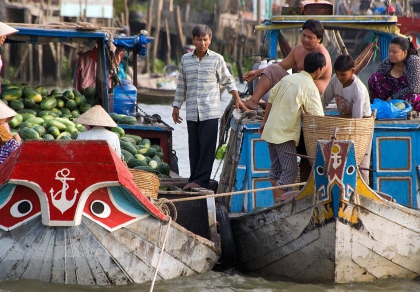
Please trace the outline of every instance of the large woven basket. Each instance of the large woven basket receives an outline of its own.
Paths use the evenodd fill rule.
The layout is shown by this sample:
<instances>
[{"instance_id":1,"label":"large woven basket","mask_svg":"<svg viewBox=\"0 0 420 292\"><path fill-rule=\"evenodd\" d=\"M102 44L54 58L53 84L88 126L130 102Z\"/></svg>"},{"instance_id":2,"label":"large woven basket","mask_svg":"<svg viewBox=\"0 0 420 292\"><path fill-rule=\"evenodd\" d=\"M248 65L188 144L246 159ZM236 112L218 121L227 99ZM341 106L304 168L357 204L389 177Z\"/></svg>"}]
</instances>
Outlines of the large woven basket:
<instances>
[{"instance_id":1,"label":"large woven basket","mask_svg":"<svg viewBox=\"0 0 420 292\"><path fill-rule=\"evenodd\" d=\"M355 147L357 164L360 165L365 155L367 147L368 147L371 140L374 128L375 117L358 119L348 118L342 118L330 116L315 116L307 114L303 114L302 118L303 120L303 131L307 155L311 157L315 157L317 144L317 140L331 140L335 128L339 128L336 135L336 140L353 140ZM314 160L309 159L311 166Z\"/></svg>"},{"instance_id":2,"label":"large woven basket","mask_svg":"<svg viewBox=\"0 0 420 292\"><path fill-rule=\"evenodd\" d=\"M130 169L130 173L131 172L133 176L133 180L138 187L143 193L145 195L152 198L157 198L160 184L160 181L158 176L150 172L134 169Z\"/></svg>"}]
</instances>

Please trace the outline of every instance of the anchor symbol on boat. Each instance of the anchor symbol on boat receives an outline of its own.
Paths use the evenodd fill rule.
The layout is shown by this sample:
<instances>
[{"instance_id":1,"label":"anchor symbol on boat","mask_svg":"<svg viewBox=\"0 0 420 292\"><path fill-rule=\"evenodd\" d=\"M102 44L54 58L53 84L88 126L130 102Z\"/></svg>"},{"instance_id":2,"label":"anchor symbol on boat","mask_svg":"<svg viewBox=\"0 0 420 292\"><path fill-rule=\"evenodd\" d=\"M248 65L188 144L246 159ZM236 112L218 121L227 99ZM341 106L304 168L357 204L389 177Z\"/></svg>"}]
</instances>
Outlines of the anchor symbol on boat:
<instances>
[{"instance_id":1,"label":"anchor symbol on boat","mask_svg":"<svg viewBox=\"0 0 420 292\"><path fill-rule=\"evenodd\" d=\"M62 189L58 191L54 194L54 191L52 187L50 191L53 205L63 213L74 205L78 192L77 188L74 192L74 195L72 199L67 201L66 192L69 187L67 181L71 180L75 180L75 178L69 178L70 170L66 168L63 168L63 169L56 172L56 176L55 179L61 181L63 185L62 184ZM59 200L57 197L60 196Z\"/></svg>"}]
</instances>

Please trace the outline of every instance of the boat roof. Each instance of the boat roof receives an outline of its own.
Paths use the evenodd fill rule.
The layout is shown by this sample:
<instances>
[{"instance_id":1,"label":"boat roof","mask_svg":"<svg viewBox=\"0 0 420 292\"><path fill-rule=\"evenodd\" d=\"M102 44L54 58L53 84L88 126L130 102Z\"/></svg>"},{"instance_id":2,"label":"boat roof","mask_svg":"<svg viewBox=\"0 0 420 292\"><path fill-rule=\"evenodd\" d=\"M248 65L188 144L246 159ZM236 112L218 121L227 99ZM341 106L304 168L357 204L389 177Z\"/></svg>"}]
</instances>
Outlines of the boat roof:
<instances>
[{"instance_id":1,"label":"boat roof","mask_svg":"<svg viewBox=\"0 0 420 292\"><path fill-rule=\"evenodd\" d=\"M370 16L362 15L278 15L272 17L270 20L261 25L256 26L254 30L261 31L297 28L301 28L303 23L311 19L320 21L323 25L325 29L349 29L372 30L389 34L393 34L400 35L400 31L398 25L398 20L397 16L383 15L374 15Z\"/></svg>"},{"instance_id":2,"label":"boat roof","mask_svg":"<svg viewBox=\"0 0 420 292\"><path fill-rule=\"evenodd\" d=\"M78 28L77 26L73 26L74 28L68 26L64 26L61 28L56 25L34 26L29 27L24 24L18 24L8 23L13 27L18 30L18 33L8 36L8 42L13 43L43 44L52 42L83 43L90 46L93 43L101 40L107 42L112 37L114 44L124 47L133 48L138 41L139 36L136 35L132 36L118 35L114 28L112 29L96 29Z\"/></svg>"}]
</instances>

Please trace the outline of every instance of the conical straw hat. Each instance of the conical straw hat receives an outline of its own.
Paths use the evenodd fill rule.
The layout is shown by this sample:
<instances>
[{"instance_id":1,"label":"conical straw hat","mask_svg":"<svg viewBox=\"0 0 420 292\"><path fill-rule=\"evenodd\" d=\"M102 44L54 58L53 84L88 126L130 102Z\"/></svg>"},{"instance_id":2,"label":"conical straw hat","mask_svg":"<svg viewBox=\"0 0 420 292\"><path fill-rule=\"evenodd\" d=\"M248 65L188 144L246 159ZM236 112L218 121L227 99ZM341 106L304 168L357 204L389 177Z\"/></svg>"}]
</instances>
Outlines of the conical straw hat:
<instances>
[{"instance_id":1,"label":"conical straw hat","mask_svg":"<svg viewBox=\"0 0 420 292\"><path fill-rule=\"evenodd\" d=\"M93 126L115 127L118 125L114 122L114 121L108 114L100 105L96 105L81 115L76 119L76 122L81 124Z\"/></svg>"},{"instance_id":2,"label":"conical straw hat","mask_svg":"<svg viewBox=\"0 0 420 292\"><path fill-rule=\"evenodd\" d=\"M14 110L9 107L3 102L1 100L0 105L0 119L6 119L12 117L13 117L17 114Z\"/></svg>"},{"instance_id":3,"label":"conical straw hat","mask_svg":"<svg viewBox=\"0 0 420 292\"><path fill-rule=\"evenodd\" d=\"M7 36L18 32L18 30L2 22L0 22L0 36Z\"/></svg>"}]
</instances>

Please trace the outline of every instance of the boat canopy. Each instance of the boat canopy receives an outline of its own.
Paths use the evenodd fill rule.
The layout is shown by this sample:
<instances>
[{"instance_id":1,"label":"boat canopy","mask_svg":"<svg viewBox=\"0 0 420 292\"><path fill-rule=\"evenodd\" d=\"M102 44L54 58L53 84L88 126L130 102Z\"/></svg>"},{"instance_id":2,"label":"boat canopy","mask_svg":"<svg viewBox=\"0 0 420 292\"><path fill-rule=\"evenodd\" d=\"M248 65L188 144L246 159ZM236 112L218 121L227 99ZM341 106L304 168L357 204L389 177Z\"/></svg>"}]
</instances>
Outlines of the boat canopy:
<instances>
[{"instance_id":1,"label":"boat canopy","mask_svg":"<svg viewBox=\"0 0 420 292\"><path fill-rule=\"evenodd\" d=\"M353 16L337 15L280 15L278 16L274 16L263 24L255 27L255 31L266 31L265 44L268 50L268 58L276 58L277 48L277 42L280 30L301 28L304 22L311 19L320 21L326 30L363 30L372 32L379 36L379 47L381 51L381 56L382 60L386 58L388 54L388 47L391 40L396 36L402 36L402 35L398 26L398 18L395 16L385 16L381 15L369 16L361 16L357 15Z\"/></svg>"}]
</instances>

